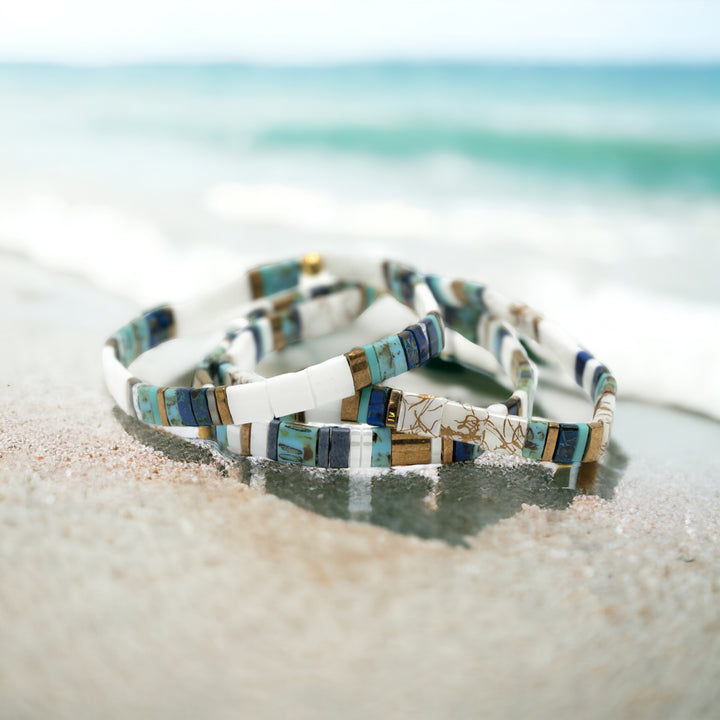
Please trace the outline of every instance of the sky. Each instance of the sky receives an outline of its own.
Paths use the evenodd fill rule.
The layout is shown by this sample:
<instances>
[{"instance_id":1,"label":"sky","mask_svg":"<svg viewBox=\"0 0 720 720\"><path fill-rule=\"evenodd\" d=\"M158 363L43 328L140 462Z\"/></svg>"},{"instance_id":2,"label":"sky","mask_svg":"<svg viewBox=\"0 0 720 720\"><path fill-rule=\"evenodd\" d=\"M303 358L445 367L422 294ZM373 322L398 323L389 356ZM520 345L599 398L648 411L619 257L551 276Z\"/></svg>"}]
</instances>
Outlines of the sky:
<instances>
[{"instance_id":1,"label":"sky","mask_svg":"<svg viewBox=\"0 0 720 720\"><path fill-rule=\"evenodd\" d=\"M0 0L0 61L45 61L81 64L156 61L244 61L276 64L325 63L365 60L430 58L571 61L720 61L720 0L254 0L128 0L122 3L93 0Z\"/></svg>"}]
</instances>

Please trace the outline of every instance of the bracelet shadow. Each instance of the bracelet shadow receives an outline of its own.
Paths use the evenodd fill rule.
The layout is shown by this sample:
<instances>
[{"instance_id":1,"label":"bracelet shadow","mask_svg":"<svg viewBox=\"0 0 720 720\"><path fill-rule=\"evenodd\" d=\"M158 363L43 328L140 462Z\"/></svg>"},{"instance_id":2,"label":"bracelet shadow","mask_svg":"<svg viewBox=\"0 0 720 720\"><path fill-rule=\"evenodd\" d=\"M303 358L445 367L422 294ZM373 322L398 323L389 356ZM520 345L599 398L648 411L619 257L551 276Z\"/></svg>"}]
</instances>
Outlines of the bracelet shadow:
<instances>
[{"instance_id":1,"label":"bracelet shadow","mask_svg":"<svg viewBox=\"0 0 720 720\"><path fill-rule=\"evenodd\" d=\"M564 467L554 472L551 466L534 463L496 465L480 461L441 466L375 472L308 468L246 458L225 458L225 471L229 476L324 517L369 523L401 534L442 541L454 546L468 546L468 540L484 528L517 513L524 504L533 504L545 509L565 510L577 494L593 494L609 500L627 464L627 456L612 442L603 462L583 466L576 478ZM217 464L218 456L207 442L191 443L154 429L124 414L116 408L113 413L125 430L140 442L161 452L168 458L185 462Z\"/></svg>"}]
</instances>

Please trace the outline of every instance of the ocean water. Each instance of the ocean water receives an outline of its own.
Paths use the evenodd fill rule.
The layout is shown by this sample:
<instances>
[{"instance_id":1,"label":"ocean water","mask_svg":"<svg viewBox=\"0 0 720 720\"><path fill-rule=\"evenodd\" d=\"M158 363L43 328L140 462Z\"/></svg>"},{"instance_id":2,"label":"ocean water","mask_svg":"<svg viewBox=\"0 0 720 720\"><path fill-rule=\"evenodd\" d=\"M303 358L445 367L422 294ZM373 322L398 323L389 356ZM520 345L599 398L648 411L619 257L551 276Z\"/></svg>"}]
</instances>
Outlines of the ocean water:
<instances>
[{"instance_id":1,"label":"ocean water","mask_svg":"<svg viewBox=\"0 0 720 720\"><path fill-rule=\"evenodd\" d=\"M77 274L142 305L193 293L234 275L249 262L317 250L349 248L355 253L413 259L421 267L482 280L535 306L564 325L617 372L622 395L675 405L720 418L720 379L716 371L720 340L720 66L525 66L387 63L319 68L265 68L236 65L196 65L77 68L53 66L0 66L0 248L61 271Z\"/></svg>"}]
</instances>

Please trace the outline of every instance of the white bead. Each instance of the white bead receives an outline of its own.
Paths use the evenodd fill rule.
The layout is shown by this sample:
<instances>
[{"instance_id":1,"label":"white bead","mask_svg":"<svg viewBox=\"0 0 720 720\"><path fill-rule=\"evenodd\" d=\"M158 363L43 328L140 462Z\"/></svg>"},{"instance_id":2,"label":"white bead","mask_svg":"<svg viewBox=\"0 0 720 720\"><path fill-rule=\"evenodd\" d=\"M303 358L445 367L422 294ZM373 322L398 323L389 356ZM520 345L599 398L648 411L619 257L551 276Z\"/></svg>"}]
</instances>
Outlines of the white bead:
<instances>
[{"instance_id":1,"label":"white bead","mask_svg":"<svg viewBox=\"0 0 720 720\"><path fill-rule=\"evenodd\" d=\"M258 421L267 421L273 418L273 411L268 392L267 382L256 382L247 384L228 386L226 391L228 406L234 424L241 424Z\"/></svg>"},{"instance_id":2,"label":"white bead","mask_svg":"<svg viewBox=\"0 0 720 720\"><path fill-rule=\"evenodd\" d=\"M479 444L488 413L485 409L448 400L444 407L441 422L441 436L468 443Z\"/></svg>"},{"instance_id":3,"label":"white bead","mask_svg":"<svg viewBox=\"0 0 720 720\"><path fill-rule=\"evenodd\" d=\"M441 432L441 425L444 407L449 401L444 398L418 395L411 393L404 393L398 410L397 431L408 432L426 437L439 437Z\"/></svg>"},{"instance_id":4,"label":"white bead","mask_svg":"<svg viewBox=\"0 0 720 720\"><path fill-rule=\"evenodd\" d=\"M587 361L584 368L582 379L582 387L585 392L592 396L592 383L594 374L597 368L601 366L601 362L594 358Z\"/></svg>"},{"instance_id":5,"label":"white bead","mask_svg":"<svg viewBox=\"0 0 720 720\"><path fill-rule=\"evenodd\" d=\"M307 374L313 398L313 403L305 408L306 410L313 406L317 407L333 401L352 396L355 392L353 377L347 360L344 355L340 355L318 364L307 368Z\"/></svg>"},{"instance_id":6,"label":"white bead","mask_svg":"<svg viewBox=\"0 0 720 720\"><path fill-rule=\"evenodd\" d=\"M348 466L352 468L356 468L361 467L362 449L362 438L363 430L359 427L351 427L350 440L350 446Z\"/></svg>"},{"instance_id":7,"label":"white bead","mask_svg":"<svg viewBox=\"0 0 720 720\"><path fill-rule=\"evenodd\" d=\"M241 454L242 450L241 441L241 426L237 425L227 426L227 446L230 451L237 454Z\"/></svg>"},{"instance_id":8,"label":"white bead","mask_svg":"<svg viewBox=\"0 0 720 720\"><path fill-rule=\"evenodd\" d=\"M267 436L269 423L265 422L254 422L251 429L250 446L251 455L255 457L267 457Z\"/></svg>"},{"instance_id":9,"label":"white bead","mask_svg":"<svg viewBox=\"0 0 720 720\"><path fill-rule=\"evenodd\" d=\"M502 403L495 403L488 406L487 409L488 413L491 413L497 416L504 416L508 415L508 410L507 406Z\"/></svg>"},{"instance_id":10,"label":"white bead","mask_svg":"<svg viewBox=\"0 0 720 720\"><path fill-rule=\"evenodd\" d=\"M297 305L298 314L300 318L303 339L323 336L332 333L338 329L335 323L332 315L328 308L330 297L321 296L316 299Z\"/></svg>"},{"instance_id":11,"label":"white bead","mask_svg":"<svg viewBox=\"0 0 720 720\"><path fill-rule=\"evenodd\" d=\"M431 464L440 464L442 461L442 438L432 438L431 443Z\"/></svg>"},{"instance_id":12,"label":"white bead","mask_svg":"<svg viewBox=\"0 0 720 720\"><path fill-rule=\"evenodd\" d=\"M126 413L130 412L128 401L127 384L133 375L116 359L114 349L112 346L107 345L103 347L102 356L102 362L105 381L108 390L118 406Z\"/></svg>"},{"instance_id":13,"label":"white bead","mask_svg":"<svg viewBox=\"0 0 720 720\"><path fill-rule=\"evenodd\" d=\"M275 349L274 344L274 340L272 328L270 321L265 316L257 320L255 324L259 331L262 341L262 347L263 351L262 356L264 358L267 354Z\"/></svg>"},{"instance_id":14,"label":"white bead","mask_svg":"<svg viewBox=\"0 0 720 720\"><path fill-rule=\"evenodd\" d=\"M245 330L239 333L231 343L227 353L234 364L238 365L244 370L251 370L256 367L257 349L255 339L251 331Z\"/></svg>"},{"instance_id":15,"label":"white bead","mask_svg":"<svg viewBox=\"0 0 720 720\"><path fill-rule=\"evenodd\" d=\"M439 312L439 306L432 292L426 282L415 283L414 290L413 305L415 310L421 318L426 317L431 311Z\"/></svg>"},{"instance_id":16,"label":"white bead","mask_svg":"<svg viewBox=\"0 0 720 720\"><path fill-rule=\"evenodd\" d=\"M575 362L577 354L581 349L578 346L567 333L554 323L547 321L542 321L539 325L539 336L541 344L547 347L550 352L554 354L562 367L574 376Z\"/></svg>"},{"instance_id":17,"label":"white bead","mask_svg":"<svg viewBox=\"0 0 720 720\"><path fill-rule=\"evenodd\" d=\"M365 298L365 293L364 289L355 287L344 290L327 299L330 301L329 310L336 328L339 329L343 328L348 324L358 318L364 310Z\"/></svg>"},{"instance_id":18,"label":"white bead","mask_svg":"<svg viewBox=\"0 0 720 720\"><path fill-rule=\"evenodd\" d=\"M306 410L315 406L314 399L307 371L282 374L268 379L267 384L268 393L274 416L279 417Z\"/></svg>"},{"instance_id":19,"label":"white bead","mask_svg":"<svg viewBox=\"0 0 720 720\"><path fill-rule=\"evenodd\" d=\"M372 446L373 430L369 427L364 427L362 429L360 466L366 468L372 467Z\"/></svg>"},{"instance_id":20,"label":"white bead","mask_svg":"<svg viewBox=\"0 0 720 720\"><path fill-rule=\"evenodd\" d=\"M482 444L485 449L503 454L520 454L524 446L527 433L527 420L513 415L497 415L493 413L489 413L484 432Z\"/></svg>"}]
</instances>

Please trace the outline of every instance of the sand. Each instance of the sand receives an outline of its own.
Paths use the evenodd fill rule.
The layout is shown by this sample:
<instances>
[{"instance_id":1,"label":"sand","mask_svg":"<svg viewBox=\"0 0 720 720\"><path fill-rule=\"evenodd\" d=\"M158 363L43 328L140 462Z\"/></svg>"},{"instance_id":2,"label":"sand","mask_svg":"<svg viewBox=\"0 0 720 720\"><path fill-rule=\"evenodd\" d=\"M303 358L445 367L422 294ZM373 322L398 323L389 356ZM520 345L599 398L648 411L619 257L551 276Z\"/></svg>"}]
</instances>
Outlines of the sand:
<instances>
[{"instance_id":1,"label":"sand","mask_svg":"<svg viewBox=\"0 0 720 720\"><path fill-rule=\"evenodd\" d=\"M621 402L616 437L621 471L608 475L599 495L574 493L555 486L545 471L483 465L444 475L424 473L375 481L228 463L207 449L161 440L120 419L102 385L98 351L106 335L133 313L132 305L72 278L47 273L7 255L0 264L3 309L0 342L0 712L2 718L276 718L558 718L716 718L720 692L720 463L708 447L720 437L717 423ZM676 427L680 440L669 448Z\"/></svg>"}]
</instances>

